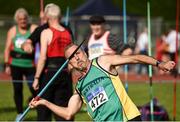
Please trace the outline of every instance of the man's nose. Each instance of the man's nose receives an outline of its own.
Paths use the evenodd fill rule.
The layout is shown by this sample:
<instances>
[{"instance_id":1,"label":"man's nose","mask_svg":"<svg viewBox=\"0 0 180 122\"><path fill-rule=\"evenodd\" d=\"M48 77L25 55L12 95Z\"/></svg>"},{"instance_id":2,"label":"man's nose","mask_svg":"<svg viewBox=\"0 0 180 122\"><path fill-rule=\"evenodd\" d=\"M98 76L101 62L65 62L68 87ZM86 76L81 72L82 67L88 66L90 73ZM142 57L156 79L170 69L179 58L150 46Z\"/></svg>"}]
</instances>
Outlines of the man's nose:
<instances>
[{"instance_id":1,"label":"man's nose","mask_svg":"<svg viewBox=\"0 0 180 122\"><path fill-rule=\"evenodd\" d=\"M74 56L76 60L79 60L79 57L75 54Z\"/></svg>"}]
</instances>

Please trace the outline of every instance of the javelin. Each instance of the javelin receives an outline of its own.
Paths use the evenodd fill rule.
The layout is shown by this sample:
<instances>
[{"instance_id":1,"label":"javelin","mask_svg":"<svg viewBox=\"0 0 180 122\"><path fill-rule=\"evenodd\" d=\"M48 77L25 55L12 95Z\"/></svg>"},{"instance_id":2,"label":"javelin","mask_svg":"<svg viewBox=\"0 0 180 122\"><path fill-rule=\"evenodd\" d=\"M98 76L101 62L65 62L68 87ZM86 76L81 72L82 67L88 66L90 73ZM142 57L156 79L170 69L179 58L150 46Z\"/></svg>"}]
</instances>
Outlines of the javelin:
<instances>
[{"instance_id":1,"label":"javelin","mask_svg":"<svg viewBox=\"0 0 180 122\"><path fill-rule=\"evenodd\" d=\"M175 58L175 62L178 64L178 37L179 23L179 0L176 0L176 6L177 4L176 9L176 49ZM177 74L175 74L175 79L173 85L173 121L177 120L176 119L176 86L177 78ZM177 66L177 72L178 70L178 65Z\"/></svg>"},{"instance_id":2,"label":"javelin","mask_svg":"<svg viewBox=\"0 0 180 122\"><path fill-rule=\"evenodd\" d=\"M82 45L86 40L82 41L81 43L71 55L70 57L66 59L66 60L54 75L49 81L47 84L35 98L34 100L37 100L35 101L39 100L39 99L42 95L48 88L51 84L51 82L52 84L54 80L58 75L64 68L68 63L70 60ZM30 109L30 107L29 105L20 117L18 121L17 119L17 122L22 121L20 120L24 120L23 119Z\"/></svg>"},{"instance_id":3,"label":"javelin","mask_svg":"<svg viewBox=\"0 0 180 122\"><path fill-rule=\"evenodd\" d=\"M40 0L40 15L42 11L43 13L44 11L44 0ZM41 24L43 24L43 18L41 18L40 22L41 20Z\"/></svg>"},{"instance_id":4,"label":"javelin","mask_svg":"<svg viewBox=\"0 0 180 122\"><path fill-rule=\"evenodd\" d=\"M152 56L151 51L151 29L150 14L150 0L147 0L147 16L148 30L148 55L151 56ZM150 107L151 121L155 121L154 120L153 112L154 114L153 105L153 90L152 83L153 85L152 80L152 65L149 65L149 74L148 72L149 76L150 83L149 81L150 85L149 83L150 87L150 96L151 102L150 103Z\"/></svg>"},{"instance_id":5,"label":"javelin","mask_svg":"<svg viewBox=\"0 0 180 122\"><path fill-rule=\"evenodd\" d=\"M127 44L127 25L126 21L127 23L126 18L126 0L123 0L123 31L124 29L123 33L124 31L123 36L124 40L124 44ZM125 71L125 88L128 93L128 84L127 79L128 71L128 67L127 63L124 67Z\"/></svg>"},{"instance_id":6,"label":"javelin","mask_svg":"<svg viewBox=\"0 0 180 122\"><path fill-rule=\"evenodd\" d=\"M65 25L68 26L69 22L69 8L70 10L69 6L67 6L66 11L66 12Z\"/></svg>"}]
</instances>

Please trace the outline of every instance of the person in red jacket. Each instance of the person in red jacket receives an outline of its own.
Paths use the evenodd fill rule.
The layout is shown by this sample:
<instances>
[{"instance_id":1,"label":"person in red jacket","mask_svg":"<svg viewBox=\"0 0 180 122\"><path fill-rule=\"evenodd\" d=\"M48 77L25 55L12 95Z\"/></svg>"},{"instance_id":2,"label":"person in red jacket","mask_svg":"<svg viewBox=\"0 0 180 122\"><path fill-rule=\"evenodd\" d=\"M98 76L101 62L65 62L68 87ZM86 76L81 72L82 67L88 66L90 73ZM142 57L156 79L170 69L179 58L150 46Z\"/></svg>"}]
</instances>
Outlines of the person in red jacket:
<instances>
[{"instance_id":1,"label":"person in red jacket","mask_svg":"<svg viewBox=\"0 0 180 122\"><path fill-rule=\"evenodd\" d=\"M35 90L39 90L41 91L54 75L62 64L65 62L64 49L68 44L72 43L71 34L63 26L59 24L59 20L61 17L61 12L60 7L54 4L48 4L45 8L45 13L48 19L49 27L49 28L42 31L40 40L41 44L41 46L40 55L38 60L37 67L35 75L35 79L33 83L33 87ZM55 104L60 106L64 106L64 107L68 105L69 98L71 97L72 93L72 80L70 75L67 71L66 69L60 73L58 77L53 80L55 80L47 90L41 97L47 99ZM41 105L38 109L38 120L43 121L51 121L51 111L47 108ZM56 116L55 115L55 119L58 121L64 121L64 119L60 117ZM39 80L40 76L42 80L40 82Z\"/></svg>"}]
</instances>

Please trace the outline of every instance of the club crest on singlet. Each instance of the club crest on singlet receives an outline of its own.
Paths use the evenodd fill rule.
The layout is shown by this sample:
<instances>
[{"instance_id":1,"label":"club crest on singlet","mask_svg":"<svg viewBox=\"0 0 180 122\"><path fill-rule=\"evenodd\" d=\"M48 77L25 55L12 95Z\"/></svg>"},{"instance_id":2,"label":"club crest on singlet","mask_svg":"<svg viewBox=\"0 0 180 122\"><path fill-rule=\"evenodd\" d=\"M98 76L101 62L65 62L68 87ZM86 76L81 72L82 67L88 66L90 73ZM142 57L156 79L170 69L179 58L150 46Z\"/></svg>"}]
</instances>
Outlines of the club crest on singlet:
<instances>
[{"instance_id":1,"label":"club crest on singlet","mask_svg":"<svg viewBox=\"0 0 180 122\"><path fill-rule=\"evenodd\" d=\"M99 87L97 88L93 91L88 94L87 97L88 103L90 107L92 110L93 111L94 111L100 106L109 100L108 99L108 98L106 93L103 87Z\"/></svg>"},{"instance_id":2,"label":"club crest on singlet","mask_svg":"<svg viewBox=\"0 0 180 122\"><path fill-rule=\"evenodd\" d=\"M17 40L15 42L15 47L17 48L21 48L21 46L26 40L26 38L22 37L21 37L17 38Z\"/></svg>"}]
</instances>

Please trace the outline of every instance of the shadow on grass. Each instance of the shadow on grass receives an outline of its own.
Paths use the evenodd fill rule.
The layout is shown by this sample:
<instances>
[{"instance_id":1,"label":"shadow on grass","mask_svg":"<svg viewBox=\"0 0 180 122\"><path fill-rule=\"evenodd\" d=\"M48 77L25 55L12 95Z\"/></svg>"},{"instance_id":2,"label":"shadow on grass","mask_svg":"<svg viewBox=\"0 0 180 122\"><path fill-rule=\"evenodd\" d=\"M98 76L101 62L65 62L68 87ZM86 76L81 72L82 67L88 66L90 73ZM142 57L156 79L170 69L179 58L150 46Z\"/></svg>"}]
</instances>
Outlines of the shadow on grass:
<instances>
[{"instance_id":1,"label":"shadow on grass","mask_svg":"<svg viewBox=\"0 0 180 122\"><path fill-rule=\"evenodd\" d=\"M16 108L14 107L1 107L0 109L0 113L9 112L16 112ZM25 106L24 109L25 110L28 106Z\"/></svg>"},{"instance_id":2,"label":"shadow on grass","mask_svg":"<svg viewBox=\"0 0 180 122\"><path fill-rule=\"evenodd\" d=\"M36 121L36 117L34 116L27 116L22 120L27 121Z\"/></svg>"},{"instance_id":3,"label":"shadow on grass","mask_svg":"<svg viewBox=\"0 0 180 122\"><path fill-rule=\"evenodd\" d=\"M6 113L7 115L12 113L16 113L16 108L14 107L4 107L2 108L1 106L0 111L0 116L2 113ZM32 112L31 112L27 113L28 114L24 117L24 121L32 121L36 120L36 115L32 114ZM34 109L33 111L35 111ZM25 106L25 108L26 108L26 107Z\"/></svg>"},{"instance_id":4,"label":"shadow on grass","mask_svg":"<svg viewBox=\"0 0 180 122\"><path fill-rule=\"evenodd\" d=\"M15 112L16 110L16 108L14 107L2 107L4 108L0 108L0 113L11 112Z\"/></svg>"}]
</instances>

